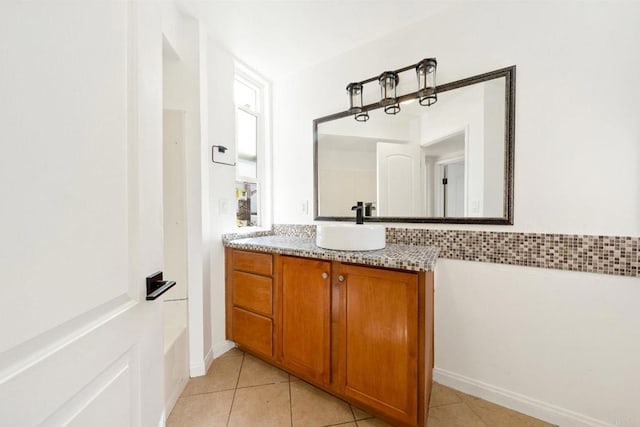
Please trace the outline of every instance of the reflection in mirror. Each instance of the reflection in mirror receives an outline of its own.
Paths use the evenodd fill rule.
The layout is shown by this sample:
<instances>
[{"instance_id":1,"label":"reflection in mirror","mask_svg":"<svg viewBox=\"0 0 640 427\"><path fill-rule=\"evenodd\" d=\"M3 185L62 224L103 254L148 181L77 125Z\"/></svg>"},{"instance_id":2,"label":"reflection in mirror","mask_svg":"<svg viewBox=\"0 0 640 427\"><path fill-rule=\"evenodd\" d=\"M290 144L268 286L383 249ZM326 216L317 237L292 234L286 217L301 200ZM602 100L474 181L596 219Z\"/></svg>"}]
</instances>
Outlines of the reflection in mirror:
<instances>
[{"instance_id":1,"label":"reflection in mirror","mask_svg":"<svg viewBox=\"0 0 640 427\"><path fill-rule=\"evenodd\" d=\"M318 120L316 153L317 217L321 219L343 219L352 217L351 207L359 200L369 205L368 220L434 219L429 222L447 222L452 219L494 219L493 223L509 223L507 198L510 188L509 141L508 134L511 125L509 121L509 84L503 76L461 86L439 93L437 103L429 107L422 107L415 99L402 103L400 115L385 115L382 109L369 110L370 120L365 123L355 121L351 115L329 120Z\"/></svg>"},{"instance_id":2,"label":"reflection in mirror","mask_svg":"<svg viewBox=\"0 0 640 427\"><path fill-rule=\"evenodd\" d=\"M237 227L258 226L258 186L256 182L236 181L236 198L237 202L236 221Z\"/></svg>"}]
</instances>

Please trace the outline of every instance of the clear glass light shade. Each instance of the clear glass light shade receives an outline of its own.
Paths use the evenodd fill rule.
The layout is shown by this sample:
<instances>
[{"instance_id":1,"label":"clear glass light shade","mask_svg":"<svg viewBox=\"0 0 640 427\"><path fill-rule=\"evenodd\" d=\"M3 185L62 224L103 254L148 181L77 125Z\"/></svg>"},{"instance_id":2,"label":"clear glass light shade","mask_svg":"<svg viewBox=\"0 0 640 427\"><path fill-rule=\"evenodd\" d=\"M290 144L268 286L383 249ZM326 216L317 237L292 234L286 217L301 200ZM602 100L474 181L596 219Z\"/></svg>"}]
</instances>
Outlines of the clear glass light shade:
<instances>
[{"instance_id":1,"label":"clear glass light shade","mask_svg":"<svg viewBox=\"0 0 640 427\"><path fill-rule=\"evenodd\" d=\"M354 117L356 121L363 122L369 120L369 115L367 111L362 111L364 112L356 113Z\"/></svg>"},{"instance_id":2,"label":"clear glass light shade","mask_svg":"<svg viewBox=\"0 0 640 427\"><path fill-rule=\"evenodd\" d=\"M437 62L435 58L428 58L419 62L416 67L416 72L418 83L418 91L419 103L424 106L429 106L433 104L437 101L436 86L436 74Z\"/></svg>"},{"instance_id":3,"label":"clear glass light shade","mask_svg":"<svg viewBox=\"0 0 640 427\"><path fill-rule=\"evenodd\" d=\"M384 111L388 114L396 114L400 111L400 107L397 101L396 92L397 85L399 81L399 77L397 73L393 72L383 72L378 79L381 90L381 98L380 102L384 107Z\"/></svg>"},{"instance_id":4,"label":"clear glass light shade","mask_svg":"<svg viewBox=\"0 0 640 427\"><path fill-rule=\"evenodd\" d=\"M363 85L360 83L351 83L346 87L349 98L349 111L352 113L358 113L362 111L363 103Z\"/></svg>"},{"instance_id":5,"label":"clear glass light shade","mask_svg":"<svg viewBox=\"0 0 640 427\"><path fill-rule=\"evenodd\" d=\"M351 83L346 87L349 98L349 112L356 115L354 117L356 121L364 122L368 120L369 118L368 112L363 110L363 85L360 83Z\"/></svg>"}]
</instances>

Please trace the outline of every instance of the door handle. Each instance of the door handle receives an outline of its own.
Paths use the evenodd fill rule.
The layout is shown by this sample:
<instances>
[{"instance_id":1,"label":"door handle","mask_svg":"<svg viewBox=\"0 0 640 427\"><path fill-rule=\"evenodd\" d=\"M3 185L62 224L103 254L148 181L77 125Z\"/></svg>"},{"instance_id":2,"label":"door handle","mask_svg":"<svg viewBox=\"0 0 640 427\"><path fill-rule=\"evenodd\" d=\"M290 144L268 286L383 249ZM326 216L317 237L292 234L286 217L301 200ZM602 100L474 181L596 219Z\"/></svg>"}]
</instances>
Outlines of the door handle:
<instances>
[{"instance_id":1,"label":"door handle","mask_svg":"<svg viewBox=\"0 0 640 427\"><path fill-rule=\"evenodd\" d=\"M146 277L146 300L155 300L171 288L176 285L176 281L163 281L163 273L160 271Z\"/></svg>"}]
</instances>

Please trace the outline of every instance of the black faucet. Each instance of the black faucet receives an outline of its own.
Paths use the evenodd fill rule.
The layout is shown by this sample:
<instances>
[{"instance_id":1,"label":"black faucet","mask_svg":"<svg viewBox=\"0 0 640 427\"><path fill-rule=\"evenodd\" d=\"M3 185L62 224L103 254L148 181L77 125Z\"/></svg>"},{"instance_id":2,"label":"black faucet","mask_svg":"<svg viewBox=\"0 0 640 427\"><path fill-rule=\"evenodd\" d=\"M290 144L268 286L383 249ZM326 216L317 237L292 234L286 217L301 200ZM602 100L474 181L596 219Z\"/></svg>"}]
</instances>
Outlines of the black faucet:
<instances>
[{"instance_id":1,"label":"black faucet","mask_svg":"<svg viewBox=\"0 0 640 427\"><path fill-rule=\"evenodd\" d=\"M351 209L356 211L356 224L364 224L363 210L364 210L363 202L359 201L358 201L356 205L351 208Z\"/></svg>"},{"instance_id":2,"label":"black faucet","mask_svg":"<svg viewBox=\"0 0 640 427\"><path fill-rule=\"evenodd\" d=\"M377 209L376 208L374 205L374 202L368 202L366 203L365 204L365 211L364 216L367 217L371 217L372 215L372 211Z\"/></svg>"}]
</instances>

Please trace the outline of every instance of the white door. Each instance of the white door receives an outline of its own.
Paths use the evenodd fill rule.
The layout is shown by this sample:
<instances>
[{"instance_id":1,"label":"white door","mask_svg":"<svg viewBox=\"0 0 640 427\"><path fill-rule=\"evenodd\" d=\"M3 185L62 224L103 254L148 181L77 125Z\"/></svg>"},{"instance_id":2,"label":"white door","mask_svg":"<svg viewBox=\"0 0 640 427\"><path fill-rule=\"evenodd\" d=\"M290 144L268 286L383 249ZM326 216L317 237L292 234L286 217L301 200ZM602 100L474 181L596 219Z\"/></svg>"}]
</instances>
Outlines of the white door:
<instances>
[{"instance_id":1,"label":"white door","mask_svg":"<svg viewBox=\"0 0 640 427\"><path fill-rule=\"evenodd\" d=\"M465 172L464 160L461 161L453 162L446 165L445 166L446 173L445 174L447 183L444 187L445 200L446 206L446 217L465 217L464 204L464 187L465 183L464 170Z\"/></svg>"},{"instance_id":2,"label":"white door","mask_svg":"<svg viewBox=\"0 0 640 427\"><path fill-rule=\"evenodd\" d=\"M463 217L467 216L465 209L465 166L464 159L444 162L438 164L435 195L437 216L446 217Z\"/></svg>"},{"instance_id":3,"label":"white door","mask_svg":"<svg viewBox=\"0 0 640 427\"><path fill-rule=\"evenodd\" d=\"M413 217L424 216L425 210L422 200L422 184L423 180L421 169L421 149L418 145L408 144L382 143L380 141L377 145L377 186L378 196L377 216L384 216Z\"/></svg>"},{"instance_id":4,"label":"white door","mask_svg":"<svg viewBox=\"0 0 640 427\"><path fill-rule=\"evenodd\" d=\"M157 426L162 424L163 393L162 304L145 301L145 277L162 266L162 124L161 40L157 15L144 13L136 3L108 1L7 1L0 3L0 127L2 131L0 163L0 339L0 424L8 426L63 425L86 426Z\"/></svg>"}]
</instances>

